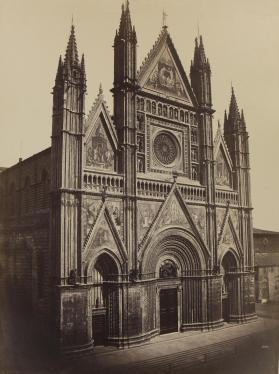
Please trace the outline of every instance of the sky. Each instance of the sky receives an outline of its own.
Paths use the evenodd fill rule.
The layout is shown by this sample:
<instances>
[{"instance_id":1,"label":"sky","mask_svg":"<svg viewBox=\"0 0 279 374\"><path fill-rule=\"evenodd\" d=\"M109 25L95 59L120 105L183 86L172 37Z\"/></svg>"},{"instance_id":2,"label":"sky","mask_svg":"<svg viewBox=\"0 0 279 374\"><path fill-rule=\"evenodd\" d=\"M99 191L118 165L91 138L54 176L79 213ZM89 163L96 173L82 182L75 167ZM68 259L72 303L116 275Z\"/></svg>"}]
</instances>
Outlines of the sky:
<instances>
[{"instance_id":1,"label":"sky","mask_svg":"<svg viewBox=\"0 0 279 374\"><path fill-rule=\"evenodd\" d=\"M239 108L243 108L250 137L252 200L254 208L254 227L279 231L278 165L279 159L278 141L279 137L278 108L279 94L279 0L130 0L130 6L132 21L136 29L138 41L138 68L161 32L163 10L167 15L168 29L186 72L189 78L190 61L193 57L195 36L200 32L203 36L206 54L210 61L212 72L212 86L213 104L216 111L214 117L214 129L216 130L218 118L223 123L224 110L229 106L231 83L234 87ZM113 41L116 29L119 25L122 0L0 0L0 44L2 52L0 62L0 166L8 167L17 162L19 157L26 158L50 146L52 103L52 91L60 53L64 56L73 16L75 26L79 54L84 53L86 67L88 91L86 98L86 112L88 113L97 94L100 82L102 84L108 107L112 109L112 97L110 92L113 80Z\"/></svg>"}]
</instances>

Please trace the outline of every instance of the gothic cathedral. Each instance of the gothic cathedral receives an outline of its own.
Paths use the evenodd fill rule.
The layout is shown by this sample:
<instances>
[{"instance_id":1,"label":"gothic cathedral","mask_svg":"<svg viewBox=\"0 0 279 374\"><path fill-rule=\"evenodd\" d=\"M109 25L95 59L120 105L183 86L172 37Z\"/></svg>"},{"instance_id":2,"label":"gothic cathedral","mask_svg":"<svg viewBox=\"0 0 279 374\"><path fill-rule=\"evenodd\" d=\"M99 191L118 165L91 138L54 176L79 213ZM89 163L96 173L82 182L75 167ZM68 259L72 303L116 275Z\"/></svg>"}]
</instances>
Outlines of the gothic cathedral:
<instances>
[{"instance_id":1,"label":"gothic cathedral","mask_svg":"<svg viewBox=\"0 0 279 374\"><path fill-rule=\"evenodd\" d=\"M64 60L60 57L53 92L53 113L51 147L5 170L0 173L0 254L6 269L4 279L33 311L39 320L45 321L60 351L65 353L91 350L97 345L114 345L121 348L146 342L157 335L190 330L206 330L218 328L225 323L243 323L255 318L254 289L254 264L248 135L243 112L239 111L233 89L229 109L225 115L223 132L219 123L217 135L213 139L212 120L214 112L211 94L211 68L205 53L202 37L195 40L194 54L188 79L166 26L162 29L156 42L141 66L137 69L137 36L131 21L128 1L122 8L120 23L114 41L113 117L109 113L101 86L97 98L86 118L84 113L86 82L84 55L79 61L73 25Z\"/></svg>"}]
</instances>

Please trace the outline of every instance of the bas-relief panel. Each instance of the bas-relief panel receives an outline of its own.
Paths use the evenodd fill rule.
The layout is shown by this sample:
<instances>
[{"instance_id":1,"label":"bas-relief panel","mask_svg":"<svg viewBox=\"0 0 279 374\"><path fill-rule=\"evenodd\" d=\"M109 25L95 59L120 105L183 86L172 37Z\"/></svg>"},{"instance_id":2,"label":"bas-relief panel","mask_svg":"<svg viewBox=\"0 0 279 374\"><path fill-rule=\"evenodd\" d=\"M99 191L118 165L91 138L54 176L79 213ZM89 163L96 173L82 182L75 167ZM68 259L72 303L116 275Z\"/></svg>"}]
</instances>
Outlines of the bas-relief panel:
<instances>
[{"instance_id":1,"label":"bas-relief panel","mask_svg":"<svg viewBox=\"0 0 279 374\"><path fill-rule=\"evenodd\" d=\"M206 231L206 212L204 207L187 206L191 215L193 221L203 240L206 241L206 236L207 238Z\"/></svg>"},{"instance_id":2,"label":"bas-relief panel","mask_svg":"<svg viewBox=\"0 0 279 374\"><path fill-rule=\"evenodd\" d=\"M148 229L151 225L152 224L161 204L162 203L156 202L138 202L138 232L139 238L138 236L139 242L143 239L143 238Z\"/></svg>"},{"instance_id":3,"label":"bas-relief panel","mask_svg":"<svg viewBox=\"0 0 279 374\"><path fill-rule=\"evenodd\" d=\"M231 185L231 173L228 165L222 150L220 149L219 149L216 160L215 181L217 185L221 185L230 187Z\"/></svg>"},{"instance_id":4,"label":"bas-relief panel","mask_svg":"<svg viewBox=\"0 0 279 374\"><path fill-rule=\"evenodd\" d=\"M188 97L183 84L180 78L177 70L173 62L169 52L166 48L158 62L151 74L147 82L146 86L156 90L162 91L162 92L174 95L174 96L185 99L189 101Z\"/></svg>"},{"instance_id":5,"label":"bas-relief panel","mask_svg":"<svg viewBox=\"0 0 279 374\"><path fill-rule=\"evenodd\" d=\"M86 165L92 167L102 169L110 170L114 170L114 153L112 147L105 131L104 127L100 118L99 119L95 126L92 136L86 145Z\"/></svg>"},{"instance_id":6,"label":"bas-relief panel","mask_svg":"<svg viewBox=\"0 0 279 374\"><path fill-rule=\"evenodd\" d=\"M84 199L83 208L83 222L84 234L84 238L86 238L89 232L97 217L98 212L100 208L101 202L100 198L96 198L88 197Z\"/></svg>"}]
</instances>

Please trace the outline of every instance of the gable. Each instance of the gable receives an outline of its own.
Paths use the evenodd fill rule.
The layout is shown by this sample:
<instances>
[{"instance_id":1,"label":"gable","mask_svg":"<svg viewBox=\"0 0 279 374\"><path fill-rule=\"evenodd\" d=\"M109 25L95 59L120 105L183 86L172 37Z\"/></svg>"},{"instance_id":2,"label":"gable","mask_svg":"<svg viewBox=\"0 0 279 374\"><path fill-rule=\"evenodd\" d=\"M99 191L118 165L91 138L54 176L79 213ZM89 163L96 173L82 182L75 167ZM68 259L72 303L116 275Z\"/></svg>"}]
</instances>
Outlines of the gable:
<instances>
[{"instance_id":1,"label":"gable","mask_svg":"<svg viewBox=\"0 0 279 374\"><path fill-rule=\"evenodd\" d=\"M108 132L105 128L104 122L100 116L94 124L91 132L86 141L85 149L86 155L86 166L91 167L95 169L103 169L113 171L115 163L115 152L113 148L112 143L108 136Z\"/></svg>"},{"instance_id":2,"label":"gable","mask_svg":"<svg viewBox=\"0 0 279 374\"><path fill-rule=\"evenodd\" d=\"M95 253L105 248L113 252L118 258L123 260L126 259L126 254L123 243L121 239L114 221L110 216L109 209L106 205L104 202L97 216L97 219L93 224L89 232L84 244L84 249L83 254L85 262L89 262Z\"/></svg>"},{"instance_id":3,"label":"gable","mask_svg":"<svg viewBox=\"0 0 279 374\"><path fill-rule=\"evenodd\" d=\"M152 239L153 235L164 230L168 228L180 228L187 231L191 233L204 249L208 252L208 251L204 243L204 239L199 229L195 224L192 217L190 212L179 191L176 187L175 182L166 200L162 204L153 222L148 230L144 236L142 241L140 245L140 252L143 252L145 248Z\"/></svg>"},{"instance_id":4,"label":"gable","mask_svg":"<svg viewBox=\"0 0 279 374\"><path fill-rule=\"evenodd\" d=\"M179 98L183 99L190 103L190 99L178 70L170 53L169 47L165 46L155 64L151 73L148 77L144 86L146 88Z\"/></svg>"},{"instance_id":5,"label":"gable","mask_svg":"<svg viewBox=\"0 0 279 374\"><path fill-rule=\"evenodd\" d=\"M242 251L242 247L237 234L230 215L228 211L225 217L225 221L222 226L223 226L223 228L220 234L218 242L218 246L220 250L219 255L220 255L230 249L234 249L239 255L241 258Z\"/></svg>"},{"instance_id":6,"label":"gable","mask_svg":"<svg viewBox=\"0 0 279 374\"><path fill-rule=\"evenodd\" d=\"M168 98L172 97L176 100L181 100L192 106L197 104L195 96L190 85L186 74L169 34L165 28L161 33L158 39L142 65L140 68L138 75L138 80L139 84L143 89L156 94L164 95Z\"/></svg>"},{"instance_id":7,"label":"gable","mask_svg":"<svg viewBox=\"0 0 279 374\"><path fill-rule=\"evenodd\" d=\"M230 166L224 152L222 145L220 145L217 155L216 159L215 168L215 181L216 185L231 187L232 187L232 175Z\"/></svg>"}]
</instances>

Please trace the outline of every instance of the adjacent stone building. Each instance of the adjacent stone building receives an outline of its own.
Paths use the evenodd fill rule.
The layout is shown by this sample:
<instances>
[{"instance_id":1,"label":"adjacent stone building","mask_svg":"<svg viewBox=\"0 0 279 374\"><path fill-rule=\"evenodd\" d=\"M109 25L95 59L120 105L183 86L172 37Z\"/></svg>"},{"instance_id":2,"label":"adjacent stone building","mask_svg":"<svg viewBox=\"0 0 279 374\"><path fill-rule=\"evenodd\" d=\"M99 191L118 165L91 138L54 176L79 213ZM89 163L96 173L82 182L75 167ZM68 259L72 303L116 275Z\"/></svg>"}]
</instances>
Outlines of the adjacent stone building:
<instances>
[{"instance_id":1,"label":"adjacent stone building","mask_svg":"<svg viewBox=\"0 0 279 374\"><path fill-rule=\"evenodd\" d=\"M256 300L259 302L279 302L279 232L270 231L266 230L254 229L255 264L256 296Z\"/></svg>"},{"instance_id":2,"label":"adjacent stone building","mask_svg":"<svg viewBox=\"0 0 279 374\"><path fill-rule=\"evenodd\" d=\"M214 140L212 126L214 112L211 91L211 68L205 53L202 37L195 40L194 53L189 80L170 36L167 26L163 27L156 42L141 66L137 69L137 36L131 21L128 1L122 8L120 24L114 39L113 117L108 111L101 88L92 108L86 118L84 111L86 80L84 56L79 60L73 25L64 60L60 57L53 92L53 114L51 147L3 171L0 175L1 220L0 235L2 279L17 297L33 310L35 317L42 319L62 352L86 351L101 343L125 347L148 341L157 335L175 331L206 330L222 326L224 322L245 322L255 318L254 281L254 264L248 135L243 113L239 111L233 90L228 114L225 114L224 131L219 126Z\"/></svg>"}]
</instances>

